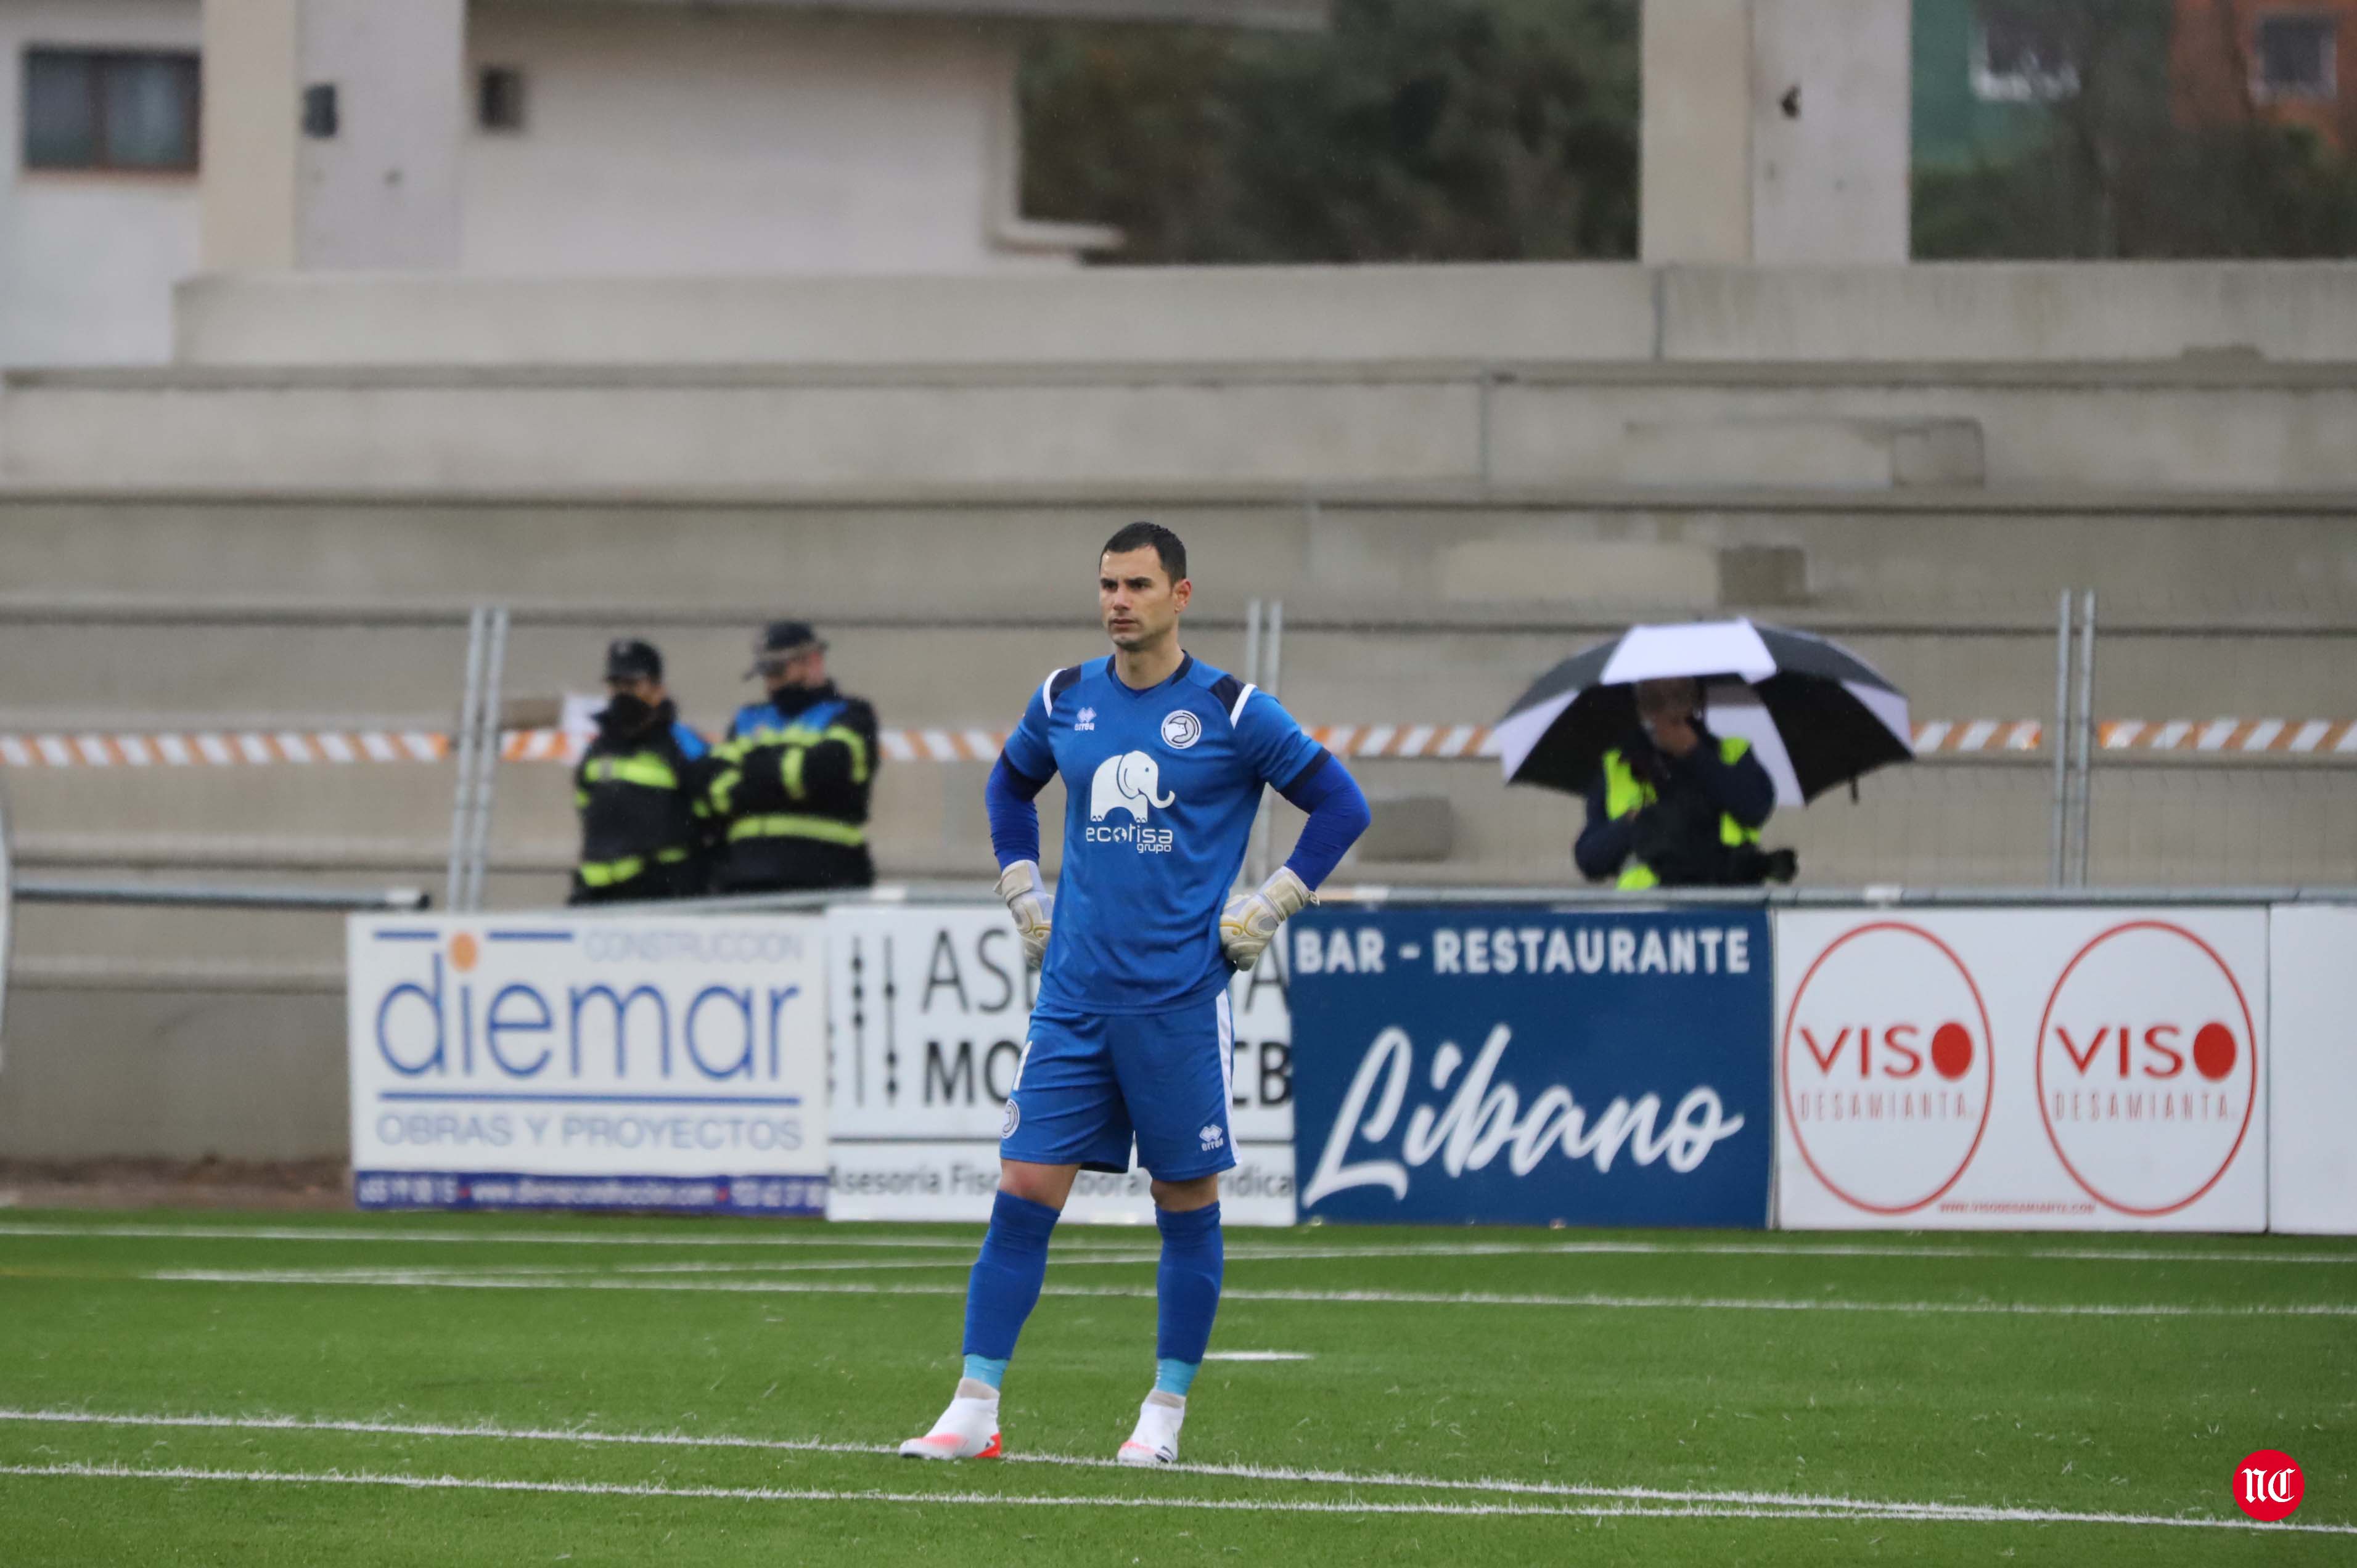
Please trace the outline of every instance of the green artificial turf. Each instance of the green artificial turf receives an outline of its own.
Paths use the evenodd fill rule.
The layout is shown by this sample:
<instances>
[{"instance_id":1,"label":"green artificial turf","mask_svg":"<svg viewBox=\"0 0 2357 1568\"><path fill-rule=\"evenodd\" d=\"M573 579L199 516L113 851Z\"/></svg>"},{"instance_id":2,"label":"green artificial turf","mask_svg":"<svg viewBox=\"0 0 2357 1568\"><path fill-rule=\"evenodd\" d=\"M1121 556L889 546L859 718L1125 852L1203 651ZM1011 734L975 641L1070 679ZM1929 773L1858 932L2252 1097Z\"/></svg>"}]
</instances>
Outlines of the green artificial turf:
<instances>
[{"instance_id":1,"label":"green artificial turf","mask_svg":"<svg viewBox=\"0 0 2357 1568\"><path fill-rule=\"evenodd\" d=\"M5 1212L0 1229L0 1563L2316 1563L2357 1562L2357 1244L2292 1238L1833 1237L1327 1229L1230 1232L1229 1289L1213 1350L1297 1352L1308 1359L1211 1362L1195 1387L1178 1469L1147 1474L1046 1458L1109 1459L1153 1376L1152 1234L1068 1230L1004 1395L1007 1462L920 1466L869 1451L923 1431L952 1389L972 1229L465 1216L200 1217ZM2304 1466L2308 1497L2292 1522L2343 1533L2180 1528L2136 1519L2234 1520L2228 1481L2245 1453L2280 1447ZM2083 1520L1919 1517L1920 1505L2103 1515ZM608 1488L576 1492L463 1488L444 1479Z\"/></svg>"}]
</instances>

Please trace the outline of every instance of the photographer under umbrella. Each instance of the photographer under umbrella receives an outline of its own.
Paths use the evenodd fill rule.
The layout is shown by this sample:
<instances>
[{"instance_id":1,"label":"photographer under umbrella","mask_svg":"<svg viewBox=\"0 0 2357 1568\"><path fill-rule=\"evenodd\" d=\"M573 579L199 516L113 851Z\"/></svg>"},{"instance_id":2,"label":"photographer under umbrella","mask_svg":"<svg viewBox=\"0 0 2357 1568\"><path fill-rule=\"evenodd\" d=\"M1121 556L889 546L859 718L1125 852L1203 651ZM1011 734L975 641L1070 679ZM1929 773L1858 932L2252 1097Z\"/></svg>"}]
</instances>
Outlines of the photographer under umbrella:
<instances>
[{"instance_id":1,"label":"photographer under umbrella","mask_svg":"<svg viewBox=\"0 0 2357 1568\"><path fill-rule=\"evenodd\" d=\"M1791 879L1797 864L1789 851L1762 851L1758 832L1778 804L1799 805L1882 766L1913 759L1906 697L1863 660L1824 638L1739 620L1638 627L1565 660L1534 682L1496 726L1496 742L1507 782L1536 785L1586 797L1591 819L1575 851L1583 873L1631 890L1662 886L1728 886Z\"/></svg>"}]
</instances>

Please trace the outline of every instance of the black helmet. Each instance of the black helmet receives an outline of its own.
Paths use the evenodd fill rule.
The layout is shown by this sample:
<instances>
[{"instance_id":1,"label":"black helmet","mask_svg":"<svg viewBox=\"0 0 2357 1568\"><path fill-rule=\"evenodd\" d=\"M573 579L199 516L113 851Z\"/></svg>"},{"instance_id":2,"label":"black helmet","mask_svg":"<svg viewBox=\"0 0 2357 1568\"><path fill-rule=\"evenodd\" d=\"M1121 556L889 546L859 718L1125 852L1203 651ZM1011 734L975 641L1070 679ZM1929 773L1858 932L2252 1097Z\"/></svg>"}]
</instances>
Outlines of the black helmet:
<instances>
[{"instance_id":1,"label":"black helmet","mask_svg":"<svg viewBox=\"0 0 2357 1568\"><path fill-rule=\"evenodd\" d=\"M662 681L663 674L663 660L659 650L647 641L632 639L617 639L608 645L606 659L605 678L608 681L627 681L641 679Z\"/></svg>"},{"instance_id":2,"label":"black helmet","mask_svg":"<svg viewBox=\"0 0 2357 1568\"><path fill-rule=\"evenodd\" d=\"M796 620L781 619L769 623L752 639L754 663L745 673L748 680L804 652L824 650L827 645L810 624Z\"/></svg>"}]
</instances>

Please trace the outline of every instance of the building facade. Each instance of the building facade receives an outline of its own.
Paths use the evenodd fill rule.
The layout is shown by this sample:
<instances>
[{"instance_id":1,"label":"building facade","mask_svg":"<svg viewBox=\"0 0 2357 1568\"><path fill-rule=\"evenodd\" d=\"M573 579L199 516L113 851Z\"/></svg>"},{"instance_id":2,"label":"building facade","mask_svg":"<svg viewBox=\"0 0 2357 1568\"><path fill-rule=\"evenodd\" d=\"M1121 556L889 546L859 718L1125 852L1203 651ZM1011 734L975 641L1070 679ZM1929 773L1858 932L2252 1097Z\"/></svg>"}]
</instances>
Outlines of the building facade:
<instances>
[{"instance_id":1,"label":"building facade","mask_svg":"<svg viewBox=\"0 0 2357 1568\"><path fill-rule=\"evenodd\" d=\"M2181 126L2227 126L2255 122L2304 127L2336 149L2357 145L2357 0L2173 0L2173 5L2154 5L2147 18L2115 18L2107 25L2168 29L2168 38L2151 42L2167 59L2171 117ZM2040 0L1913 0L1913 155L1918 167L1953 168L2002 161L2032 149L2044 131L2047 109L2081 91L2079 50L2067 12Z\"/></svg>"},{"instance_id":2,"label":"building facade","mask_svg":"<svg viewBox=\"0 0 2357 1568\"><path fill-rule=\"evenodd\" d=\"M1320 26L1326 0L758 0L685 5L655 0L0 0L0 106L8 176L0 185L0 365L143 363L170 357L172 285L198 271L416 271L500 276L965 274L1063 267L1119 240L1101 227L1026 221L1019 213L1018 23L1053 17L1290 27Z\"/></svg>"}]
</instances>

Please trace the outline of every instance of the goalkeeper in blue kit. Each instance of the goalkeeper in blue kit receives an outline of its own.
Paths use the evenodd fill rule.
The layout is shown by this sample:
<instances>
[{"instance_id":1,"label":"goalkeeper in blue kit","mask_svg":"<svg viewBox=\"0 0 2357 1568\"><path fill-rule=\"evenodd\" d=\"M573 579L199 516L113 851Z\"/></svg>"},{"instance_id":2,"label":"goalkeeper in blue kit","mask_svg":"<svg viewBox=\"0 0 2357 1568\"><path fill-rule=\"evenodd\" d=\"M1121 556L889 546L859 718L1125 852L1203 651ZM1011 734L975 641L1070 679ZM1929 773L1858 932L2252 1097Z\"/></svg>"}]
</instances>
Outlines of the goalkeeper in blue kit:
<instances>
[{"instance_id":1,"label":"goalkeeper in blue kit","mask_svg":"<svg viewBox=\"0 0 2357 1568\"><path fill-rule=\"evenodd\" d=\"M948 1459L999 1455L999 1388L1023 1325L1041 1293L1050 1236L1081 1168L1125 1174L1133 1149L1150 1175L1161 1240L1156 1380L1118 1460L1138 1466L1174 1463L1189 1387L1206 1351L1224 1272L1217 1178L1236 1165L1229 1124L1233 1035L1228 988L1232 972L1252 968L1286 918L1304 907L1370 821L1365 799L1347 770L1267 695L1181 650L1178 625L1191 596L1184 544L1168 529L1140 521L1119 530L1100 553L1098 592L1113 655L1052 672L1035 693L987 782L986 802L1002 895L1042 976L1027 1042L1004 1112L999 1192L966 1297L963 1374L952 1402L926 1435L901 1444L903 1455ZM1272 786L1309 815L1289 860L1258 889L1232 897L1265 786ZM1041 878L1037 795L1058 774L1067 789L1063 869L1053 894Z\"/></svg>"}]
</instances>

